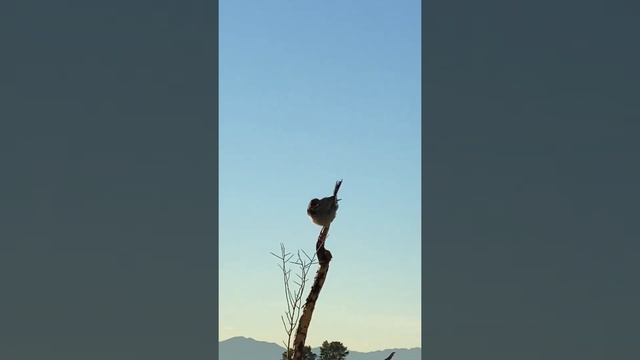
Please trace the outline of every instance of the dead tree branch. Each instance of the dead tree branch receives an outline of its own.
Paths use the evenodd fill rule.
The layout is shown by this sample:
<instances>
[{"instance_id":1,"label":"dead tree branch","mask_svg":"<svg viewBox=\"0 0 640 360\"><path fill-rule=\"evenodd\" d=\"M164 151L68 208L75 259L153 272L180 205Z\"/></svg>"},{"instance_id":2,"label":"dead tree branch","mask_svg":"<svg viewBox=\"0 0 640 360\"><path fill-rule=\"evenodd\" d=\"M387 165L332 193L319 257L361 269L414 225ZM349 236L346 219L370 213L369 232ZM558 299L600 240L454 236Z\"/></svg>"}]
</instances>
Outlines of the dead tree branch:
<instances>
[{"instance_id":1,"label":"dead tree branch","mask_svg":"<svg viewBox=\"0 0 640 360\"><path fill-rule=\"evenodd\" d=\"M303 360L304 349L307 333L315 306L317 300L326 278L329 268L329 264L332 258L331 253L325 249L325 243L329 230L329 226L324 226L320 233L316 244L318 261L320 266L318 270L309 294L306 300L301 318L300 317L293 345L293 360Z\"/></svg>"},{"instance_id":2,"label":"dead tree branch","mask_svg":"<svg viewBox=\"0 0 640 360\"><path fill-rule=\"evenodd\" d=\"M292 353L290 353L292 337L300 318L302 307L302 298L305 289L309 271L312 265L316 264L315 253L312 258L303 250L297 251L297 259L292 262L293 254L286 252L284 244L281 244L281 254L279 255L272 252L270 253L282 262L277 266L282 270L283 276L284 290L287 309L281 318L287 338L283 343L287 351L287 359L291 359ZM296 287L292 290L291 281L291 269L288 268L289 265L295 265L299 267L299 273L296 274L298 280L293 281ZM300 255L304 253L305 259Z\"/></svg>"}]
</instances>

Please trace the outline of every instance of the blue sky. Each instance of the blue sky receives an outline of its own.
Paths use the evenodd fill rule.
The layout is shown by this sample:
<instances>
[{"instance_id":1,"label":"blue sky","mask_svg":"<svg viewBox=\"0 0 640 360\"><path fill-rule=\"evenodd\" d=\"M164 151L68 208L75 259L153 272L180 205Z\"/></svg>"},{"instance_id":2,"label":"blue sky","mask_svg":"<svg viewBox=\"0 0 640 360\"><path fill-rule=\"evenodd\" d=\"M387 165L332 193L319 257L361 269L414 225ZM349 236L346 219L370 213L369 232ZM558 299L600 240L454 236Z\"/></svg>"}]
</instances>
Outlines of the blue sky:
<instances>
[{"instance_id":1,"label":"blue sky","mask_svg":"<svg viewBox=\"0 0 640 360\"><path fill-rule=\"evenodd\" d=\"M307 343L315 346L326 340L340 340L351 349L364 351L393 347L420 347L420 128L420 1L221 1L220 5L220 126L220 339L241 335L279 343L285 337L279 317L285 309L280 272L270 251L277 251L281 242L290 250L302 249L311 251L320 228L309 221L305 211L310 198L330 195L336 179L344 178L341 207L331 230L327 245L335 257L312 320Z\"/></svg>"}]
</instances>

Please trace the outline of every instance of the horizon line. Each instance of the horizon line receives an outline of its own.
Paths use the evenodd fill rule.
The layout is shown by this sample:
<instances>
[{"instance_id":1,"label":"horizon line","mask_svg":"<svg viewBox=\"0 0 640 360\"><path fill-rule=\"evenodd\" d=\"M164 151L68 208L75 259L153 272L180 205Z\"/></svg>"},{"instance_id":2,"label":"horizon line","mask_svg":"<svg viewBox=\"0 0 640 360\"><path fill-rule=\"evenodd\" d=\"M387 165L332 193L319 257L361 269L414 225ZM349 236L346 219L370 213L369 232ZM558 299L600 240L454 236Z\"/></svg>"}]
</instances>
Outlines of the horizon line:
<instances>
[{"instance_id":1,"label":"horizon line","mask_svg":"<svg viewBox=\"0 0 640 360\"><path fill-rule=\"evenodd\" d=\"M379 352L391 350L413 350L417 349L421 350L421 346L412 347L408 348L404 347L396 347L386 348L378 350L364 351L358 350L354 350L348 347L346 347L351 351L360 353L364 353ZM248 336L240 335L235 335L237 336L232 336L226 339L222 340L219 337L218 342L227 341L236 338L242 338L252 340L257 342L261 342L270 344L275 345L283 349L285 349L283 345L269 341L264 340L260 340ZM320 345L317 346L311 346L312 350L314 348L319 348ZM310 345L305 344L305 346L310 346Z\"/></svg>"}]
</instances>

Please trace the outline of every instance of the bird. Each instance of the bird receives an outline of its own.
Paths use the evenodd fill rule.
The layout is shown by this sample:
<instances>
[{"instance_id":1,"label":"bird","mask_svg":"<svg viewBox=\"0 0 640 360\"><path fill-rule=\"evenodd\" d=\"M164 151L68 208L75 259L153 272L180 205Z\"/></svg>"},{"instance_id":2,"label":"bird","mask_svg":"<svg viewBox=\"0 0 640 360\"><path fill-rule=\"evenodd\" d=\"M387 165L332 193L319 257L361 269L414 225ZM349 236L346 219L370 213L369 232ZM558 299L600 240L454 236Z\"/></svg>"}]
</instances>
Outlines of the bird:
<instances>
[{"instance_id":1,"label":"bird","mask_svg":"<svg viewBox=\"0 0 640 360\"><path fill-rule=\"evenodd\" d=\"M335 185L334 192L332 196L319 199L315 198L310 201L307 209L307 213L311 219L313 223L327 228L335 218L338 208L338 204L337 193L343 180L338 180Z\"/></svg>"}]
</instances>

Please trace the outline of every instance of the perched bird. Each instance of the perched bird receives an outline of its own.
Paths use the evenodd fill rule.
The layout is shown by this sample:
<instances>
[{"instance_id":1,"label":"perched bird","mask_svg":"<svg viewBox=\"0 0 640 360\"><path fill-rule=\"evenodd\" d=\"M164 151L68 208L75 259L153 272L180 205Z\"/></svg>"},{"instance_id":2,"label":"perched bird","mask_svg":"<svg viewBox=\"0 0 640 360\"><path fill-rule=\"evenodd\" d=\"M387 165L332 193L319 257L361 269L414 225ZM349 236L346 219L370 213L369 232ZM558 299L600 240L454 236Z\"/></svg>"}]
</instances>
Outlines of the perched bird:
<instances>
[{"instance_id":1,"label":"perched bird","mask_svg":"<svg viewBox=\"0 0 640 360\"><path fill-rule=\"evenodd\" d=\"M310 217L313 223L325 227L329 226L331 222L335 219L338 205L337 193L343 180L336 181L333 196L327 197L320 199L315 198L310 201L307 209L307 213Z\"/></svg>"}]
</instances>

